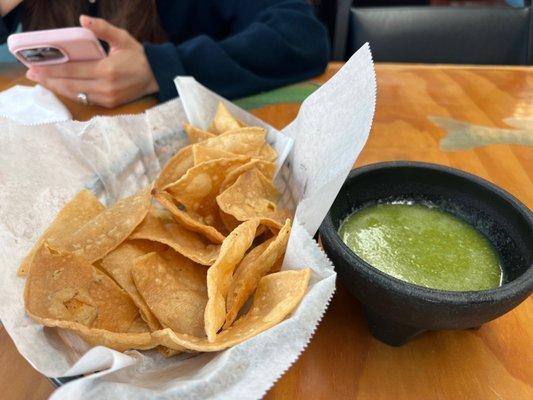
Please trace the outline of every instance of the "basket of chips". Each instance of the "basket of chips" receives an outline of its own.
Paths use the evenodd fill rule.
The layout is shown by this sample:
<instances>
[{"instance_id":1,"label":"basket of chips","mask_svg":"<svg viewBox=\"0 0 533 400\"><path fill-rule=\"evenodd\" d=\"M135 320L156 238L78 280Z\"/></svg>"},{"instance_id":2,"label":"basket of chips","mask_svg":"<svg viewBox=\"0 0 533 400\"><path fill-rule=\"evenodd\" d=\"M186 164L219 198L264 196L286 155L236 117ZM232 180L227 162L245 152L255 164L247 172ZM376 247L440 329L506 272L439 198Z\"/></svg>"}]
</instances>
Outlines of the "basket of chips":
<instances>
[{"instance_id":1,"label":"basket of chips","mask_svg":"<svg viewBox=\"0 0 533 400\"><path fill-rule=\"evenodd\" d=\"M191 78L176 78L181 98L139 116L96 119L86 124L71 122L40 127L42 135L59 138L65 154L78 156L68 174L44 159L13 172L14 156L0 163L0 174L64 174L62 183L52 186L51 180L41 181L37 189L26 183L21 190L31 194L22 203L16 194L0 198L0 216L12 204L24 213L31 203L31 212L16 221L9 215L0 226L0 248L7 262L2 269L5 288L0 315L21 353L39 370L49 377L76 376L52 395L58 398L126 397L131 399L173 395L183 398L259 398L297 358L310 339L335 289L335 274L330 262L312 238L368 136L374 108L375 84L370 53L366 46L330 81L304 102L298 118L281 133L200 85ZM31 213L37 214L49 204L30 235L23 236ZM339 101L360 106L349 115L339 107ZM345 93L356 89L360 98L348 101ZM329 134L328 144L319 146L320 135ZM22 132L16 140L24 140L26 128L9 126ZM13 224L25 227L14 234ZM118 138L124 134L131 140L126 143ZM60 157L58 146L49 151ZM5 186L14 186L14 176Z\"/></svg>"}]
</instances>

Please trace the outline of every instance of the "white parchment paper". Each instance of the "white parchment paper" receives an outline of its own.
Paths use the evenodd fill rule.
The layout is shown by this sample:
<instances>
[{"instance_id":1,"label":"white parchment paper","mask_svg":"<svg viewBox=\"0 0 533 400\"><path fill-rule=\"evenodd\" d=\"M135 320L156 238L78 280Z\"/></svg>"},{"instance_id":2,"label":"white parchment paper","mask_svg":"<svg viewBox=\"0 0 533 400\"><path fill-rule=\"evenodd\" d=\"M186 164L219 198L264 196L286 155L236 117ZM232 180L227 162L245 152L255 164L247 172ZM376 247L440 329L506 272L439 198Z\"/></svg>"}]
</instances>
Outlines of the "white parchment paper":
<instances>
[{"instance_id":1,"label":"white parchment paper","mask_svg":"<svg viewBox=\"0 0 533 400\"><path fill-rule=\"evenodd\" d=\"M32 125L40 123L51 123L64 121L72 119L69 111L53 93L41 85L30 86L20 85L16 85L6 90L0 92L0 117L7 118L24 125Z\"/></svg>"},{"instance_id":2,"label":"white parchment paper","mask_svg":"<svg viewBox=\"0 0 533 400\"><path fill-rule=\"evenodd\" d=\"M40 372L51 377L85 375L62 386L53 393L52 399L142 399L165 398L196 399L259 399L296 359L306 346L326 309L335 287L335 274L331 263L312 238L364 144L369 133L375 105L375 78L369 47L365 44L336 75L308 98L302 105L297 119L280 133L229 102L230 111L249 124L261 124L269 130L268 139L281 154L277 182L283 192L283 202L296 209L296 214L283 269L311 268L313 272L308 292L295 312L282 323L243 343L222 352L164 358L156 351L120 353L104 347L90 348L74 334L42 327L25 316L22 298L24 280L15 276L18 264L61 207L81 188L90 188L109 204L140 189L154 179L164 162L178 149L187 143L181 128L186 120L203 127L211 119L219 97L190 78L178 78L176 82L181 97L135 116L98 117L86 122L71 121L28 127L0 117L0 318L21 354Z\"/></svg>"}]
</instances>

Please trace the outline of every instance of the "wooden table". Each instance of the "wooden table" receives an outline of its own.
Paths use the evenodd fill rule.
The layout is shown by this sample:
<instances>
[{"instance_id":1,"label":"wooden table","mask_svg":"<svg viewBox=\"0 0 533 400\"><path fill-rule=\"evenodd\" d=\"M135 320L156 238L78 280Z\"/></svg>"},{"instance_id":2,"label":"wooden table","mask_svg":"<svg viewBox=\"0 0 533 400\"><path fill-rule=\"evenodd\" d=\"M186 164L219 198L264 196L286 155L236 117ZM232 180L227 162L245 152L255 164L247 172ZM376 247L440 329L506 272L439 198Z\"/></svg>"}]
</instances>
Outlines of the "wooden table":
<instances>
[{"instance_id":1,"label":"wooden table","mask_svg":"<svg viewBox=\"0 0 533 400\"><path fill-rule=\"evenodd\" d=\"M369 335L360 304L339 284L331 304L309 346L300 358L268 393L266 399L396 399L441 399L524 400L533 398L533 301L531 297L510 313L476 330L449 332L430 332L400 348L392 348L377 341ZM439 163L459 168L483 177L506 189L529 207L533 208L533 147L500 144L478 148L468 151L444 152L439 149L439 140L445 134L428 120L428 116L448 116L475 124L505 128L502 119L508 117L533 117L533 69L522 68L403 65L377 64L378 97L376 114L370 138L356 165L388 160L415 160ZM45 379L31 368L17 352L6 332L0 327L0 379L1 397L8 399L44 399L53 389ZM96 114L111 114L139 112L154 104L155 100L150 98L112 110L80 106L71 102L66 103L76 119L86 119ZM276 104L257 109L252 112L280 129L291 121L297 113L298 104ZM1 70L0 90L21 82L20 71ZM341 64L332 63L324 75L314 80L322 83L337 71Z\"/></svg>"}]
</instances>

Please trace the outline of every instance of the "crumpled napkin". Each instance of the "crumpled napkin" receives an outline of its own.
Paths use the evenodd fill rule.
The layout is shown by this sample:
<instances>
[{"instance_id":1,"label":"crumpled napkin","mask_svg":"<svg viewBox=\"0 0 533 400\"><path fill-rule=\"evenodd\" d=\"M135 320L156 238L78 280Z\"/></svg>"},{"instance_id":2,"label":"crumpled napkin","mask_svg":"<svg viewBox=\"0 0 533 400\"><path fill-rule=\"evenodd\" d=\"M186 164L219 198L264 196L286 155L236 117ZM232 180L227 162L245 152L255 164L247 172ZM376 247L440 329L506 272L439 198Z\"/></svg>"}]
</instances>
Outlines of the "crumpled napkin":
<instances>
[{"instance_id":1,"label":"crumpled napkin","mask_svg":"<svg viewBox=\"0 0 533 400\"><path fill-rule=\"evenodd\" d=\"M72 119L72 116L69 111L52 92L40 85L32 86L16 85L4 91L0 92L0 116L13 120L20 124L29 125L60 122Z\"/></svg>"}]
</instances>

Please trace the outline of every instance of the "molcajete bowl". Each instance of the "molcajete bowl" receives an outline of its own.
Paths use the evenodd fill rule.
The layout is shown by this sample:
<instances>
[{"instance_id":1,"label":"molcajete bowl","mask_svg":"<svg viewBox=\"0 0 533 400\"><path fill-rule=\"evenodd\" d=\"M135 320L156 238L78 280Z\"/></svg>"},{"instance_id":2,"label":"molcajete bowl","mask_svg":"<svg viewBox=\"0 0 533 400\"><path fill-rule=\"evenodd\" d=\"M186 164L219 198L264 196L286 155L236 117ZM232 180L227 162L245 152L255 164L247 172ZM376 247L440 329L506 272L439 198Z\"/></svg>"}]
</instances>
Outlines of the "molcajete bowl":
<instances>
[{"instance_id":1,"label":"molcajete bowl","mask_svg":"<svg viewBox=\"0 0 533 400\"><path fill-rule=\"evenodd\" d=\"M390 345L401 345L426 330L442 330L475 328L506 313L527 298L533 288L533 218L530 210L508 193L487 181L473 175L454 169L438 165L414 162L389 162L370 165L351 171L320 228L320 235L324 249L333 262L342 282L355 297L363 304L371 333L377 338ZM477 291L449 291L426 288L397 279L378 270L361 259L344 244L337 232L342 221L350 214L360 208L371 204L399 200L407 200L432 204L468 222L487 237L498 253L503 271L503 283L499 288Z\"/></svg>"}]
</instances>

